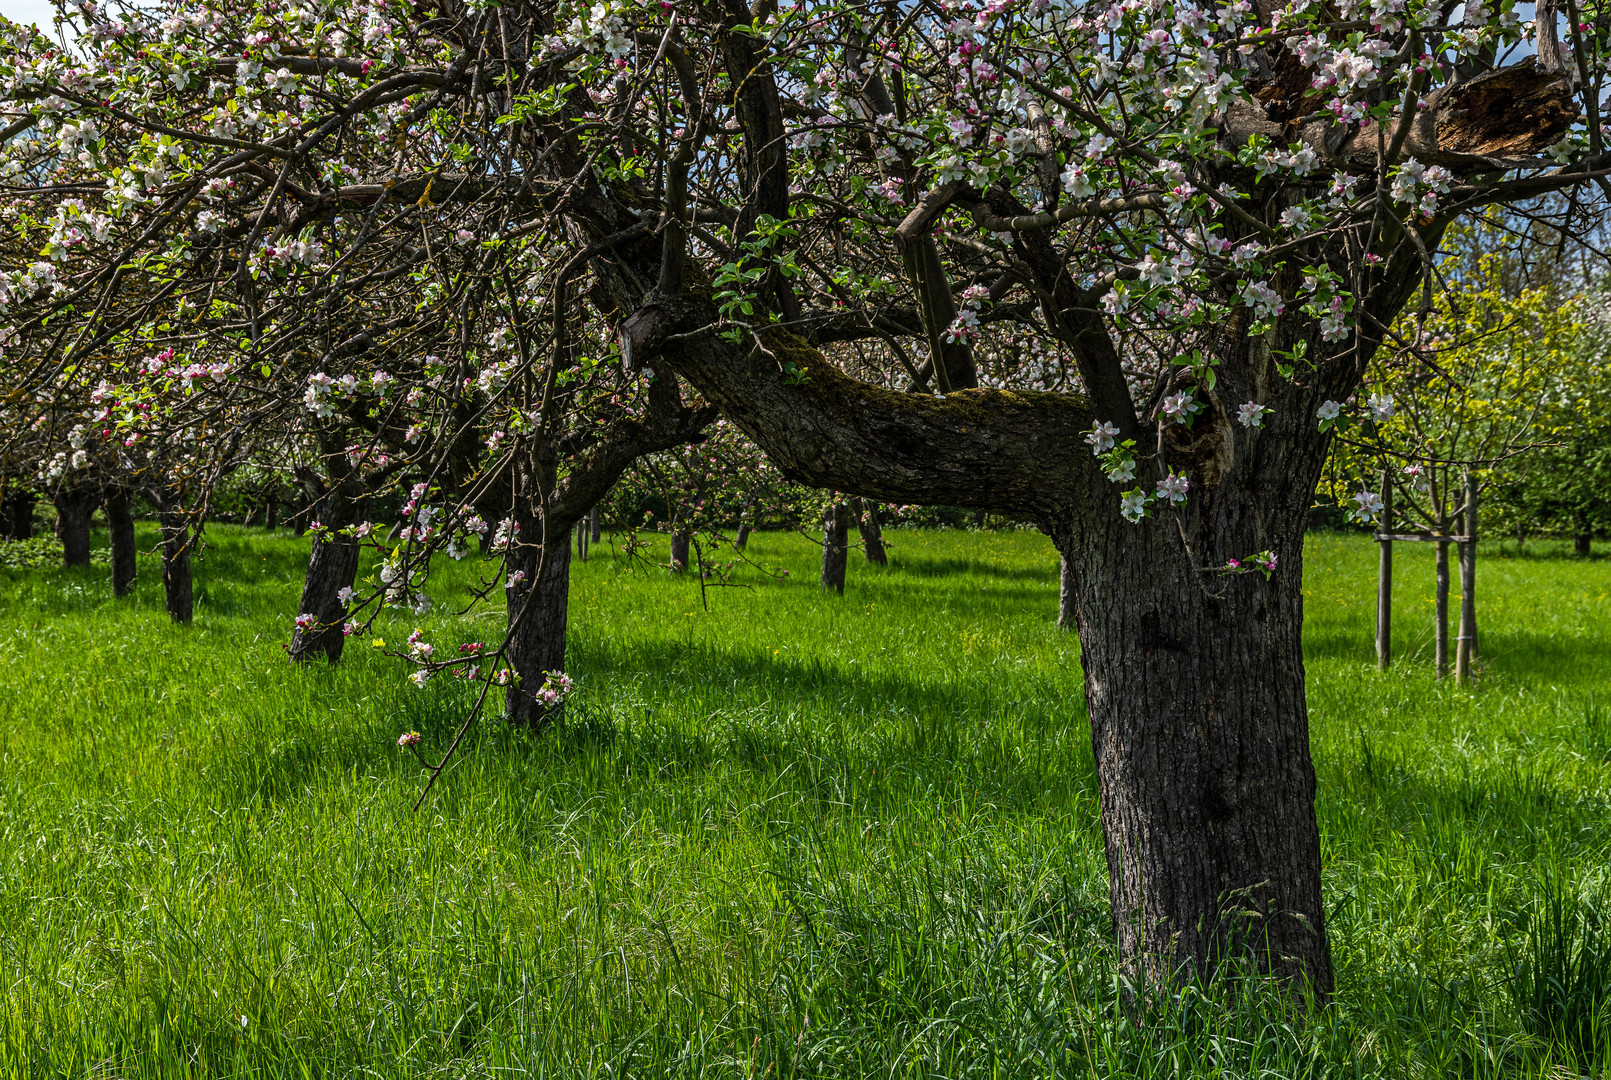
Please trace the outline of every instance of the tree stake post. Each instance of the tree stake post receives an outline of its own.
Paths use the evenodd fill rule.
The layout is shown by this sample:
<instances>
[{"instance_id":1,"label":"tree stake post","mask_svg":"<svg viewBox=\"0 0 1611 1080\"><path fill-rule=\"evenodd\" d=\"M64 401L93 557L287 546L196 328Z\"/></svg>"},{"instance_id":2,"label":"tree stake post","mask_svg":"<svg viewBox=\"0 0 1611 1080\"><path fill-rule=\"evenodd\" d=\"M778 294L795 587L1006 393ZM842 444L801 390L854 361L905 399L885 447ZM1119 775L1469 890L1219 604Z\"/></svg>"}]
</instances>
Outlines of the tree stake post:
<instances>
[{"instance_id":1,"label":"tree stake post","mask_svg":"<svg viewBox=\"0 0 1611 1080\"><path fill-rule=\"evenodd\" d=\"M1477 639L1475 597L1475 575L1477 528L1477 484L1468 469L1464 475L1465 499L1465 535L1459 547L1459 567L1462 591L1457 642L1456 669L1456 680L1463 683L1470 681L1472 674L1472 661L1477 651Z\"/></svg>"},{"instance_id":2,"label":"tree stake post","mask_svg":"<svg viewBox=\"0 0 1611 1080\"><path fill-rule=\"evenodd\" d=\"M1383 505L1379 543L1379 563L1376 638L1377 663L1379 671L1388 671L1391 663L1392 590L1393 550L1392 530L1393 496L1390 470L1383 469L1382 490Z\"/></svg>"}]
</instances>

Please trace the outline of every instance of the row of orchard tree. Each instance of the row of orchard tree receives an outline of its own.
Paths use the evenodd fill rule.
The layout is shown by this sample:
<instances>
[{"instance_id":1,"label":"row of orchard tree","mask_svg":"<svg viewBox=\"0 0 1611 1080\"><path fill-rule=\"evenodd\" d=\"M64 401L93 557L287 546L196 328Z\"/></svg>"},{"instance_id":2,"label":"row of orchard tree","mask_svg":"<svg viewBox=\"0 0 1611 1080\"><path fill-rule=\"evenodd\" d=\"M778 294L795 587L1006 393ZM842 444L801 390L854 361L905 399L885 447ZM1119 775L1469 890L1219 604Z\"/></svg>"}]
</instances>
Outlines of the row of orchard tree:
<instances>
[{"instance_id":1,"label":"row of orchard tree","mask_svg":"<svg viewBox=\"0 0 1611 1080\"><path fill-rule=\"evenodd\" d=\"M1245 962L1325 998L1332 990L1301 653L1302 535L1338 433L1391 423L1392 380L1440 363L1436 343L1394 329L1448 286L1436 254L1465 220L1521 205L1519 220L1567 235L1591 233L1611 176L1600 105L1611 40L1605 0L1542 2L1525 24L1510 5L1288 0L936 0L929 2L330 0L223 4L68 2L51 34L6 25L0 55L2 469L54 498L139 494L158 508L174 574L226 475L291 473L317 520L292 653L334 657L386 607L427 607L440 559L485 550L480 598L505 609L502 639L459 653L416 636L398 655L419 682L453 671L503 695L510 720L540 725L561 693L571 533L636 462L701 440L722 416L789 482L892 505L949 505L1033 523L1059 548L1075 627L1097 768L1118 950L1138 980L1161 985ZM380 567L372 584L355 579L366 546ZM834 502L827 550L850 530Z\"/></svg>"}]
</instances>

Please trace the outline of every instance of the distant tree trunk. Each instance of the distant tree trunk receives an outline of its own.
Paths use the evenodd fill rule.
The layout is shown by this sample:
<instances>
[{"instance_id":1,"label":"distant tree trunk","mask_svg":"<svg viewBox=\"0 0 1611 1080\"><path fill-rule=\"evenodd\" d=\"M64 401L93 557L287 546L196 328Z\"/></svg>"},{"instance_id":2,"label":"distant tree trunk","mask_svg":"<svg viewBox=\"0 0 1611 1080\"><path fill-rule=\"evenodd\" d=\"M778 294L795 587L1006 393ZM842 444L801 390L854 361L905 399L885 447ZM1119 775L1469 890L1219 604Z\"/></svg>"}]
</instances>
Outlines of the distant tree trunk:
<instances>
[{"instance_id":1,"label":"distant tree trunk","mask_svg":"<svg viewBox=\"0 0 1611 1080\"><path fill-rule=\"evenodd\" d=\"M887 565L887 555L876 513L876 504L870 500L856 499L853 504L857 511L857 522L867 562L876 565Z\"/></svg>"},{"instance_id":2,"label":"distant tree trunk","mask_svg":"<svg viewBox=\"0 0 1611 1080\"><path fill-rule=\"evenodd\" d=\"M575 537L576 555L581 562L588 562L590 554L591 530L585 515L571 530Z\"/></svg>"},{"instance_id":3,"label":"distant tree trunk","mask_svg":"<svg viewBox=\"0 0 1611 1080\"><path fill-rule=\"evenodd\" d=\"M111 553L111 573L114 596L120 598L129 594L134 586L137 570L134 524L127 492L120 488L113 488L106 494L105 505L109 528Z\"/></svg>"},{"instance_id":4,"label":"distant tree trunk","mask_svg":"<svg viewBox=\"0 0 1611 1080\"><path fill-rule=\"evenodd\" d=\"M361 547L355 538L333 531L313 540L298 610L299 615L312 615L312 622L295 630L289 650L291 660L301 662L323 655L330 663L336 663L342 655L346 638L344 627L346 607L339 594L354 585Z\"/></svg>"},{"instance_id":5,"label":"distant tree trunk","mask_svg":"<svg viewBox=\"0 0 1611 1080\"><path fill-rule=\"evenodd\" d=\"M1592 534L1585 531L1574 534L1574 554L1578 557L1588 558L1591 554Z\"/></svg>"},{"instance_id":6,"label":"distant tree trunk","mask_svg":"<svg viewBox=\"0 0 1611 1080\"><path fill-rule=\"evenodd\" d=\"M821 584L824 589L830 589L840 594L844 593L848 556L848 528L851 512L850 505L835 499L824 513L824 539Z\"/></svg>"},{"instance_id":7,"label":"distant tree trunk","mask_svg":"<svg viewBox=\"0 0 1611 1080\"><path fill-rule=\"evenodd\" d=\"M674 524L670 540L670 549L668 567L672 573L684 573L688 567L690 555L691 532L680 525Z\"/></svg>"},{"instance_id":8,"label":"distant tree trunk","mask_svg":"<svg viewBox=\"0 0 1611 1080\"><path fill-rule=\"evenodd\" d=\"M278 500L272 492L267 495L265 506L265 530L274 531L278 524Z\"/></svg>"},{"instance_id":9,"label":"distant tree trunk","mask_svg":"<svg viewBox=\"0 0 1611 1080\"><path fill-rule=\"evenodd\" d=\"M322 475L309 469L301 474L305 503L298 521L309 524L316 520L323 526L313 537L297 616L307 624L296 628L288 651L291 661L303 662L322 654L329 663L338 663L344 649L346 606L340 594L354 585L360 554L360 541L340 531L355 523L359 494L352 470L338 441L333 441L325 434L323 447L324 467Z\"/></svg>"},{"instance_id":10,"label":"distant tree trunk","mask_svg":"<svg viewBox=\"0 0 1611 1080\"><path fill-rule=\"evenodd\" d=\"M1064 629L1074 629L1076 622L1076 597L1074 581L1071 565L1066 557L1060 557L1060 586L1058 626Z\"/></svg>"},{"instance_id":11,"label":"distant tree trunk","mask_svg":"<svg viewBox=\"0 0 1611 1080\"><path fill-rule=\"evenodd\" d=\"M167 610L173 623L189 624L193 617L193 594L191 560L193 541L188 522L178 501L158 500L158 513L162 544L163 580Z\"/></svg>"},{"instance_id":12,"label":"distant tree trunk","mask_svg":"<svg viewBox=\"0 0 1611 1080\"><path fill-rule=\"evenodd\" d=\"M602 527L599 507L596 503L589 511L586 520L589 533L590 544L596 544L602 540Z\"/></svg>"},{"instance_id":13,"label":"distant tree trunk","mask_svg":"<svg viewBox=\"0 0 1611 1080\"><path fill-rule=\"evenodd\" d=\"M33 512L36 499L32 491L19 486L8 486L3 489L3 495L0 499L0 539L13 540L27 540L33 537Z\"/></svg>"},{"instance_id":14,"label":"distant tree trunk","mask_svg":"<svg viewBox=\"0 0 1611 1080\"><path fill-rule=\"evenodd\" d=\"M68 489L62 487L52 498L58 514L57 528L64 550L64 566L89 566L91 559L90 534L91 517L98 499L95 493L83 488Z\"/></svg>"},{"instance_id":15,"label":"distant tree trunk","mask_svg":"<svg viewBox=\"0 0 1611 1080\"><path fill-rule=\"evenodd\" d=\"M745 550L752 530L755 507L754 501L749 501L741 512L738 530L735 539L735 548L740 551Z\"/></svg>"},{"instance_id":16,"label":"distant tree trunk","mask_svg":"<svg viewBox=\"0 0 1611 1080\"><path fill-rule=\"evenodd\" d=\"M520 528L512 540L505 565L510 575L505 587L508 627L508 663L518 678L505 692L505 716L510 723L541 730L554 718L555 710L538 699L548 672L562 672L565 666L571 536L578 519L548 516L540 495L555 490L558 467L539 450L536 459L521 463L513 515Z\"/></svg>"},{"instance_id":17,"label":"distant tree trunk","mask_svg":"<svg viewBox=\"0 0 1611 1080\"><path fill-rule=\"evenodd\" d=\"M335 532L325 540L316 538L313 542L298 611L299 615L312 615L313 623L295 630L289 651L292 661L309 661L321 653L331 664L340 660L346 637L344 626L346 607L340 595L343 590L351 588L355 580L360 551L358 540Z\"/></svg>"}]
</instances>

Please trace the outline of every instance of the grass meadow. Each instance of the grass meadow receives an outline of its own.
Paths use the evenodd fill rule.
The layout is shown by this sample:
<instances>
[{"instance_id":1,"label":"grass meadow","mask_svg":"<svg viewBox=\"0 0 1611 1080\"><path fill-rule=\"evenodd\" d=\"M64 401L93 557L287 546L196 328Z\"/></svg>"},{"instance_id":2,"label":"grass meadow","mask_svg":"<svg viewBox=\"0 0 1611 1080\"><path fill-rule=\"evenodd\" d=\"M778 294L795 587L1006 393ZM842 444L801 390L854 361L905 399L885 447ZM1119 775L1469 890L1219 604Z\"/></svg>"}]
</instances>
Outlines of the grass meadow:
<instances>
[{"instance_id":1,"label":"grass meadow","mask_svg":"<svg viewBox=\"0 0 1611 1080\"><path fill-rule=\"evenodd\" d=\"M446 745L468 699L463 683L442 679L416 690L393 661L355 642L342 666L295 669L284 658L307 541L218 526L197 568L196 624L168 625L155 560L143 556L136 595L113 602L106 570L0 570L0 1075L8 1077L729 1077L1597 1077L1611 1074L1611 785L1611 561L1485 547L1479 570L1482 676L1472 688L1433 680L1431 545L1398 545L1398 665L1384 676L1373 668L1374 546L1362 537L1315 533L1306 548L1307 664L1337 1001L1307 1020L1282 1009L1254 984L1185 989L1175 1000L1134 1006L1116 985L1098 812L1075 636L1056 629L1056 556L1040 534L895 531L887 570L854 561L844 598L818 591L815 546L796 534L757 534L751 555L787 578L741 568L734 587L707 588L620 557L605 543L573 571L570 670L582 686L563 727L536 737L482 722L418 813L423 768L395 740L417 728L431 750ZM451 600L476 569L464 564L430 616L383 616L379 636L399 640L418 624L439 647L496 636L500 612L455 616Z\"/></svg>"}]
</instances>

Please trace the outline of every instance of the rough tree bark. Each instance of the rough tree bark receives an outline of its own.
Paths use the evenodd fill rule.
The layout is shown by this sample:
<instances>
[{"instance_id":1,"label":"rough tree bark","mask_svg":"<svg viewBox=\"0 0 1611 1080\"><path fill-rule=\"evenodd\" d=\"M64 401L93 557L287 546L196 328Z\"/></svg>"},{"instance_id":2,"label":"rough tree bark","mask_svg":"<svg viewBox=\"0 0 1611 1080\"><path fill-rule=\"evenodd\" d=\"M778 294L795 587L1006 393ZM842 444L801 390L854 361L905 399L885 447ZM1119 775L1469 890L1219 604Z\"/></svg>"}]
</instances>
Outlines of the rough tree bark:
<instances>
[{"instance_id":1,"label":"rough tree bark","mask_svg":"<svg viewBox=\"0 0 1611 1080\"><path fill-rule=\"evenodd\" d=\"M111 572L114 596L120 598L129 594L133 589L137 572L137 553L135 545L134 522L130 508L129 494L121 488L113 487L106 493L105 506L109 527L111 555Z\"/></svg>"},{"instance_id":2,"label":"rough tree bark","mask_svg":"<svg viewBox=\"0 0 1611 1080\"><path fill-rule=\"evenodd\" d=\"M358 539L339 531L355 523L360 494L359 478L349 464L339 440L324 435L322 449L325 465L323 473L307 468L300 473L306 506L300 519L309 523L316 519L322 527L313 538L298 609L299 616L312 616L312 622L295 630L288 651L291 661L303 662L321 655L330 663L338 663L344 650L346 607L341 598L342 591L354 587L361 549Z\"/></svg>"},{"instance_id":3,"label":"rough tree bark","mask_svg":"<svg viewBox=\"0 0 1611 1080\"><path fill-rule=\"evenodd\" d=\"M823 589L843 594L845 586L848 557L848 532L849 518L852 512L848 503L841 499L834 499L824 512L824 531L821 582Z\"/></svg>"},{"instance_id":4,"label":"rough tree bark","mask_svg":"<svg viewBox=\"0 0 1611 1080\"><path fill-rule=\"evenodd\" d=\"M857 522L867 563L887 566L887 554L876 512L876 504L869 500L857 499L852 502L857 512Z\"/></svg>"},{"instance_id":5,"label":"rough tree bark","mask_svg":"<svg viewBox=\"0 0 1611 1080\"><path fill-rule=\"evenodd\" d=\"M58 513L57 528L64 549L64 566L90 566L91 556L90 526L94 509L99 500L98 494L86 487L63 488L54 493L52 501Z\"/></svg>"},{"instance_id":6,"label":"rough tree bark","mask_svg":"<svg viewBox=\"0 0 1611 1080\"><path fill-rule=\"evenodd\" d=\"M177 500L156 499L162 546L163 580L167 612L174 623L187 624L193 620L193 588L191 562L193 542L188 520Z\"/></svg>"},{"instance_id":7,"label":"rough tree bark","mask_svg":"<svg viewBox=\"0 0 1611 1080\"><path fill-rule=\"evenodd\" d=\"M678 574L686 572L690 560L691 533L684 527L674 522L670 538L668 568L671 573Z\"/></svg>"},{"instance_id":8,"label":"rough tree bark","mask_svg":"<svg viewBox=\"0 0 1611 1080\"><path fill-rule=\"evenodd\" d=\"M544 543L544 516L540 507L530 505L531 500L520 500L526 504L517 511L521 529L507 559L506 597L509 625L507 660L520 679L505 691L505 718L512 723L540 730L553 719L552 710L534 697L542 688L546 673L564 671L565 664L571 548L570 535L576 522L550 514L547 521L548 541Z\"/></svg>"},{"instance_id":9,"label":"rough tree bark","mask_svg":"<svg viewBox=\"0 0 1611 1080\"><path fill-rule=\"evenodd\" d=\"M306 661L322 654L331 664L340 660L346 636L343 629L346 609L340 598L341 591L354 585L361 547L353 537L333 533L313 540L297 613L314 616L314 623L296 630L289 648L292 661Z\"/></svg>"}]
</instances>

